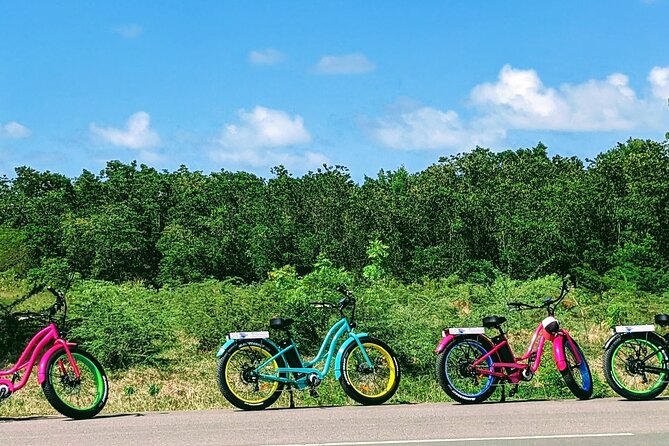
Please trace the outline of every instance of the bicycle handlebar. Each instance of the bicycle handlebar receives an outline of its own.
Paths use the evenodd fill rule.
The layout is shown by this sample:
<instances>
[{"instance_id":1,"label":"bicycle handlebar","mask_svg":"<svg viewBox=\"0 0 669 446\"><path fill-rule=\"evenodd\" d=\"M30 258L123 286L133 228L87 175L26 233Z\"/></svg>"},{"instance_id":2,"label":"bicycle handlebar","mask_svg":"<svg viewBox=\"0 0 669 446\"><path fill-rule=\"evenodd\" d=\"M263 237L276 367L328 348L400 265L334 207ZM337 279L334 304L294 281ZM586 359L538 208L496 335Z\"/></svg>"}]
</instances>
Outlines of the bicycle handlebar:
<instances>
[{"instance_id":1,"label":"bicycle handlebar","mask_svg":"<svg viewBox=\"0 0 669 446\"><path fill-rule=\"evenodd\" d=\"M53 287L41 284L36 286L25 295L19 298L10 304L6 305L0 304L0 309L5 312L8 316L14 317L16 320L21 321L31 319L45 319L52 323L54 315L61 310L64 310L62 321L64 325L67 311L67 305L64 292L53 288ZM25 311L12 312L13 309L21 304L44 289L45 288L57 299L51 306L44 310L39 312ZM67 285L67 289L72 279L70 278Z\"/></svg>"},{"instance_id":2,"label":"bicycle handlebar","mask_svg":"<svg viewBox=\"0 0 669 446\"><path fill-rule=\"evenodd\" d=\"M339 286L335 289L344 296L337 304L335 304L328 302L315 301L309 302L310 305L316 308L338 309L342 317L344 317L343 310L350 305L352 309L349 319L352 326L355 326L355 309L356 301L354 297L352 292L341 286Z\"/></svg>"},{"instance_id":3,"label":"bicycle handlebar","mask_svg":"<svg viewBox=\"0 0 669 446\"><path fill-rule=\"evenodd\" d=\"M563 282L560 294L557 298L553 299L548 297L543 300L541 305L532 305L520 302L510 302L506 304L512 310L520 311L526 309L548 309L549 314L553 314L556 305L564 299L569 290L567 279L563 279Z\"/></svg>"},{"instance_id":4,"label":"bicycle handlebar","mask_svg":"<svg viewBox=\"0 0 669 446\"><path fill-rule=\"evenodd\" d=\"M534 306L527 304L519 302L510 302L506 305L512 310L521 311L519 310L526 309L534 309L539 308L541 307Z\"/></svg>"}]
</instances>

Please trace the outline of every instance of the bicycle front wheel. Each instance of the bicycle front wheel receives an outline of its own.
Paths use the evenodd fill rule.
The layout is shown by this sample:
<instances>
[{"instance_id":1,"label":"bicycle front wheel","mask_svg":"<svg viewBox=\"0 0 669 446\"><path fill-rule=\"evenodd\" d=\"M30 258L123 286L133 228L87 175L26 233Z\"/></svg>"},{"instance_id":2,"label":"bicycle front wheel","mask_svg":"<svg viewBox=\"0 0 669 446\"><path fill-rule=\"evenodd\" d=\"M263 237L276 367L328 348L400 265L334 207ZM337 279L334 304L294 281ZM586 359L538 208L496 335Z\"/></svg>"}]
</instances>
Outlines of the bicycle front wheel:
<instances>
[{"instance_id":1,"label":"bicycle front wheel","mask_svg":"<svg viewBox=\"0 0 669 446\"><path fill-rule=\"evenodd\" d=\"M371 362L371 367L357 342L350 343L342 354L340 383L345 393L351 398L357 402L364 405L382 404L392 397L398 388L400 377L400 371L396 355L386 344L381 341L365 335L359 339L364 351Z\"/></svg>"},{"instance_id":2,"label":"bicycle front wheel","mask_svg":"<svg viewBox=\"0 0 669 446\"><path fill-rule=\"evenodd\" d=\"M263 379L261 375L281 377L277 370L280 367L285 367L282 358L278 357L270 361L259 370L258 368L278 353L272 345L261 340L249 340L235 343L222 355L218 365L218 380L219 388L224 397L233 405L244 410L259 410L271 406L280 396L284 384L277 381Z\"/></svg>"},{"instance_id":3,"label":"bicycle front wheel","mask_svg":"<svg viewBox=\"0 0 669 446\"><path fill-rule=\"evenodd\" d=\"M571 341L565 337L564 342L564 351L567 367L561 372L564 382L570 390L577 398L585 400L591 398L593 391L593 385L591 373L585 357L581 349L578 345L575 340L571 339Z\"/></svg>"},{"instance_id":4,"label":"bicycle front wheel","mask_svg":"<svg viewBox=\"0 0 669 446\"><path fill-rule=\"evenodd\" d=\"M43 393L51 405L60 413L74 419L85 419L93 417L101 411L106 403L108 395L108 382L103 368L94 357L79 347L70 347L70 352L80 373L79 379L75 375L74 370L64 348L58 350L48 359L46 367L46 378L42 385Z\"/></svg>"},{"instance_id":5,"label":"bicycle front wheel","mask_svg":"<svg viewBox=\"0 0 669 446\"><path fill-rule=\"evenodd\" d=\"M634 333L618 337L604 353L604 371L607 382L616 393L629 400L647 400L655 398L664 391L668 383L667 367L669 363L669 357L661 341L645 333Z\"/></svg>"}]
</instances>

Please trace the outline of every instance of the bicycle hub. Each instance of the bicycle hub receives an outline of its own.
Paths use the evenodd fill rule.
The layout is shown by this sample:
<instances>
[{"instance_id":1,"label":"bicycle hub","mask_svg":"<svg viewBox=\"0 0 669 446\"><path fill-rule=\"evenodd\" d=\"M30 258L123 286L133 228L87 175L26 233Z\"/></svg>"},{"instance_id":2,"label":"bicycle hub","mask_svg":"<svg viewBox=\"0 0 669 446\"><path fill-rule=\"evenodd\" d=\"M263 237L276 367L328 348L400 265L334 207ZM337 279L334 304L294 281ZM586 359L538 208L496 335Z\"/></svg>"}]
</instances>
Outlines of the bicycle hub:
<instances>
[{"instance_id":1,"label":"bicycle hub","mask_svg":"<svg viewBox=\"0 0 669 446\"><path fill-rule=\"evenodd\" d=\"M0 401L4 401L2 400L9 398L13 392L13 385L10 381L4 380L0 380Z\"/></svg>"}]
</instances>

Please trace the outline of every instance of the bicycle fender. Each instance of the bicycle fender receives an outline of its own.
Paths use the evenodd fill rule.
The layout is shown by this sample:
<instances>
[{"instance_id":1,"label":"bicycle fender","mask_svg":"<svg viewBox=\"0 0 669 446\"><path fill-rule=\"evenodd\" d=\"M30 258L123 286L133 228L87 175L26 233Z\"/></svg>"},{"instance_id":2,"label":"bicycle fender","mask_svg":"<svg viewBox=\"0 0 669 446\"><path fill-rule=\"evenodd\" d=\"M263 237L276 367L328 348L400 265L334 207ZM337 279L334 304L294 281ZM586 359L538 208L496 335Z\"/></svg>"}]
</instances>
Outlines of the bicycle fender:
<instances>
[{"instance_id":1,"label":"bicycle fender","mask_svg":"<svg viewBox=\"0 0 669 446\"><path fill-rule=\"evenodd\" d=\"M435 353L439 354L443 351L446 346L455 338L455 335L451 334L449 334L442 338L442 339L437 346L435 350Z\"/></svg>"},{"instance_id":2,"label":"bicycle fender","mask_svg":"<svg viewBox=\"0 0 669 446\"><path fill-rule=\"evenodd\" d=\"M633 338L637 338L641 337L645 339L652 339L660 343L659 345L664 345L665 341L666 342L664 338L655 332L634 332L630 333L616 333L609 338L606 342L603 348L604 350L608 350L614 341L620 338L627 338L625 339Z\"/></svg>"},{"instance_id":3,"label":"bicycle fender","mask_svg":"<svg viewBox=\"0 0 669 446\"><path fill-rule=\"evenodd\" d=\"M342 367L343 353L346 348L352 343L356 342L356 339L359 339L363 337L368 336L368 333L359 333L355 334L351 333L349 337L340 347L337 353L335 361L335 377L338 381L343 373L341 371Z\"/></svg>"},{"instance_id":4,"label":"bicycle fender","mask_svg":"<svg viewBox=\"0 0 669 446\"><path fill-rule=\"evenodd\" d=\"M277 352L282 350L275 342L268 338L260 338L256 339L248 338L246 339L229 339L221 346L216 355L217 359L218 358L222 357L225 352L233 345L236 343L241 342L254 341L267 343L268 344L275 348Z\"/></svg>"},{"instance_id":5,"label":"bicycle fender","mask_svg":"<svg viewBox=\"0 0 669 446\"><path fill-rule=\"evenodd\" d=\"M567 363L565 355L565 347L564 349L565 342L573 342L571 336L566 330L562 330L555 335L555 339L553 341L553 353L555 362L557 367L560 372L563 372L567 367ZM573 348L574 353L578 355L583 354L577 348ZM579 357L578 359L580 362L582 358Z\"/></svg>"},{"instance_id":6,"label":"bicycle fender","mask_svg":"<svg viewBox=\"0 0 669 446\"><path fill-rule=\"evenodd\" d=\"M42 355L38 368L38 383L41 385L46 379L46 369L47 363L51 356L58 350L62 348L66 345L69 347L73 347L77 345L77 343L61 341L63 342L58 342L54 345Z\"/></svg>"},{"instance_id":7,"label":"bicycle fender","mask_svg":"<svg viewBox=\"0 0 669 446\"><path fill-rule=\"evenodd\" d=\"M237 340L232 339L228 339L219 349L216 355L217 358L219 358L224 354L227 349L233 345L236 341Z\"/></svg>"}]
</instances>

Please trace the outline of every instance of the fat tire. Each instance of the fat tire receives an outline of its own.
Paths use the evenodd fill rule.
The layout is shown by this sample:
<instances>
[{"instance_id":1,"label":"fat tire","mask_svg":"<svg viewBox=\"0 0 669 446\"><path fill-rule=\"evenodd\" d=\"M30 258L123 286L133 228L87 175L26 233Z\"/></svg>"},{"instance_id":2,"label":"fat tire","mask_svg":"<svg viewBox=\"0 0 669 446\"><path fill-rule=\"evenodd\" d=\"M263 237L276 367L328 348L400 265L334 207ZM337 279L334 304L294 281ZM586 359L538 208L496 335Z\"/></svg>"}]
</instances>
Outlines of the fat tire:
<instances>
[{"instance_id":1,"label":"fat tire","mask_svg":"<svg viewBox=\"0 0 669 446\"><path fill-rule=\"evenodd\" d=\"M352 399L357 402L364 405L376 405L384 403L392 397L396 392L398 388L401 376L398 360L396 355L392 349L385 343L375 338L368 336L359 337L360 344L375 344L387 352L391 359L391 365L394 369L395 374L395 378L390 388L378 396L372 397L360 393L350 381L347 371L347 364L351 354L358 346L358 342L351 342L342 353L341 364L341 369L340 384L345 393Z\"/></svg>"},{"instance_id":2,"label":"fat tire","mask_svg":"<svg viewBox=\"0 0 669 446\"><path fill-rule=\"evenodd\" d=\"M277 388L273 394L258 404L251 404L237 397L227 384L225 373L226 367L233 354L242 348L252 346L258 347L263 349L273 357L279 351L270 343L266 342L262 339L256 340L246 340L237 342L227 349L221 357L218 363L217 374L217 378L219 389L228 402L240 409L249 411L256 410L261 410L271 406L280 397L283 390L284 384L279 382ZM285 363L281 355L275 359L279 367L285 367ZM280 376L284 377L286 376L283 372Z\"/></svg>"},{"instance_id":3,"label":"fat tire","mask_svg":"<svg viewBox=\"0 0 669 446\"><path fill-rule=\"evenodd\" d=\"M571 345L568 338L565 336L563 344L565 352L565 359L567 362L567 367L560 372L566 385L572 393L573 395L582 400L587 400L593 395L593 381L591 372L585 356L582 350L575 340L572 337L571 341L578 351L573 353L578 353L581 358L586 368L589 382L589 386L586 388L581 387L576 381L573 375L572 368L567 359L567 349L572 350Z\"/></svg>"},{"instance_id":4,"label":"fat tire","mask_svg":"<svg viewBox=\"0 0 669 446\"><path fill-rule=\"evenodd\" d=\"M614 353L625 343L643 341L648 343L655 347L657 352L662 355L663 367L667 368L669 364L669 355L666 349L666 344L657 336L650 336L646 333L630 333L619 337L613 341L609 347L605 351L603 361L604 374L607 382L614 391L621 396L629 400L634 400L641 401L654 399L664 391L668 384L669 372L666 375L665 379L658 385L646 392L636 392L629 390L619 383L615 378L613 368Z\"/></svg>"},{"instance_id":5,"label":"fat tire","mask_svg":"<svg viewBox=\"0 0 669 446\"><path fill-rule=\"evenodd\" d=\"M451 383L447 375L447 362L448 354L456 347L465 342L477 344L487 352L494 348L488 339L484 337L476 335L461 335L455 337L438 355L436 361L436 370L437 380L442 389L449 397L458 402L464 404L471 404L480 403L488 399L495 392L499 378L491 376L492 381L489 387L480 395L473 397L464 394ZM499 358L495 355L491 358L495 361ZM480 356L485 355L482 352Z\"/></svg>"},{"instance_id":6,"label":"fat tire","mask_svg":"<svg viewBox=\"0 0 669 446\"><path fill-rule=\"evenodd\" d=\"M47 400L51 405L55 409L63 415L75 419L88 419L93 417L99 413L104 407L107 401L109 389L108 381L104 370L101 364L97 361L95 357L81 348L73 346L69 348L71 354L85 357L96 368L100 375L103 387L101 399L95 406L87 409L80 409L72 407L63 401L59 396L52 381L53 375L51 372L58 358L65 353L65 349L61 348L53 353L48 360L46 366L46 378L42 384L42 390Z\"/></svg>"}]
</instances>

